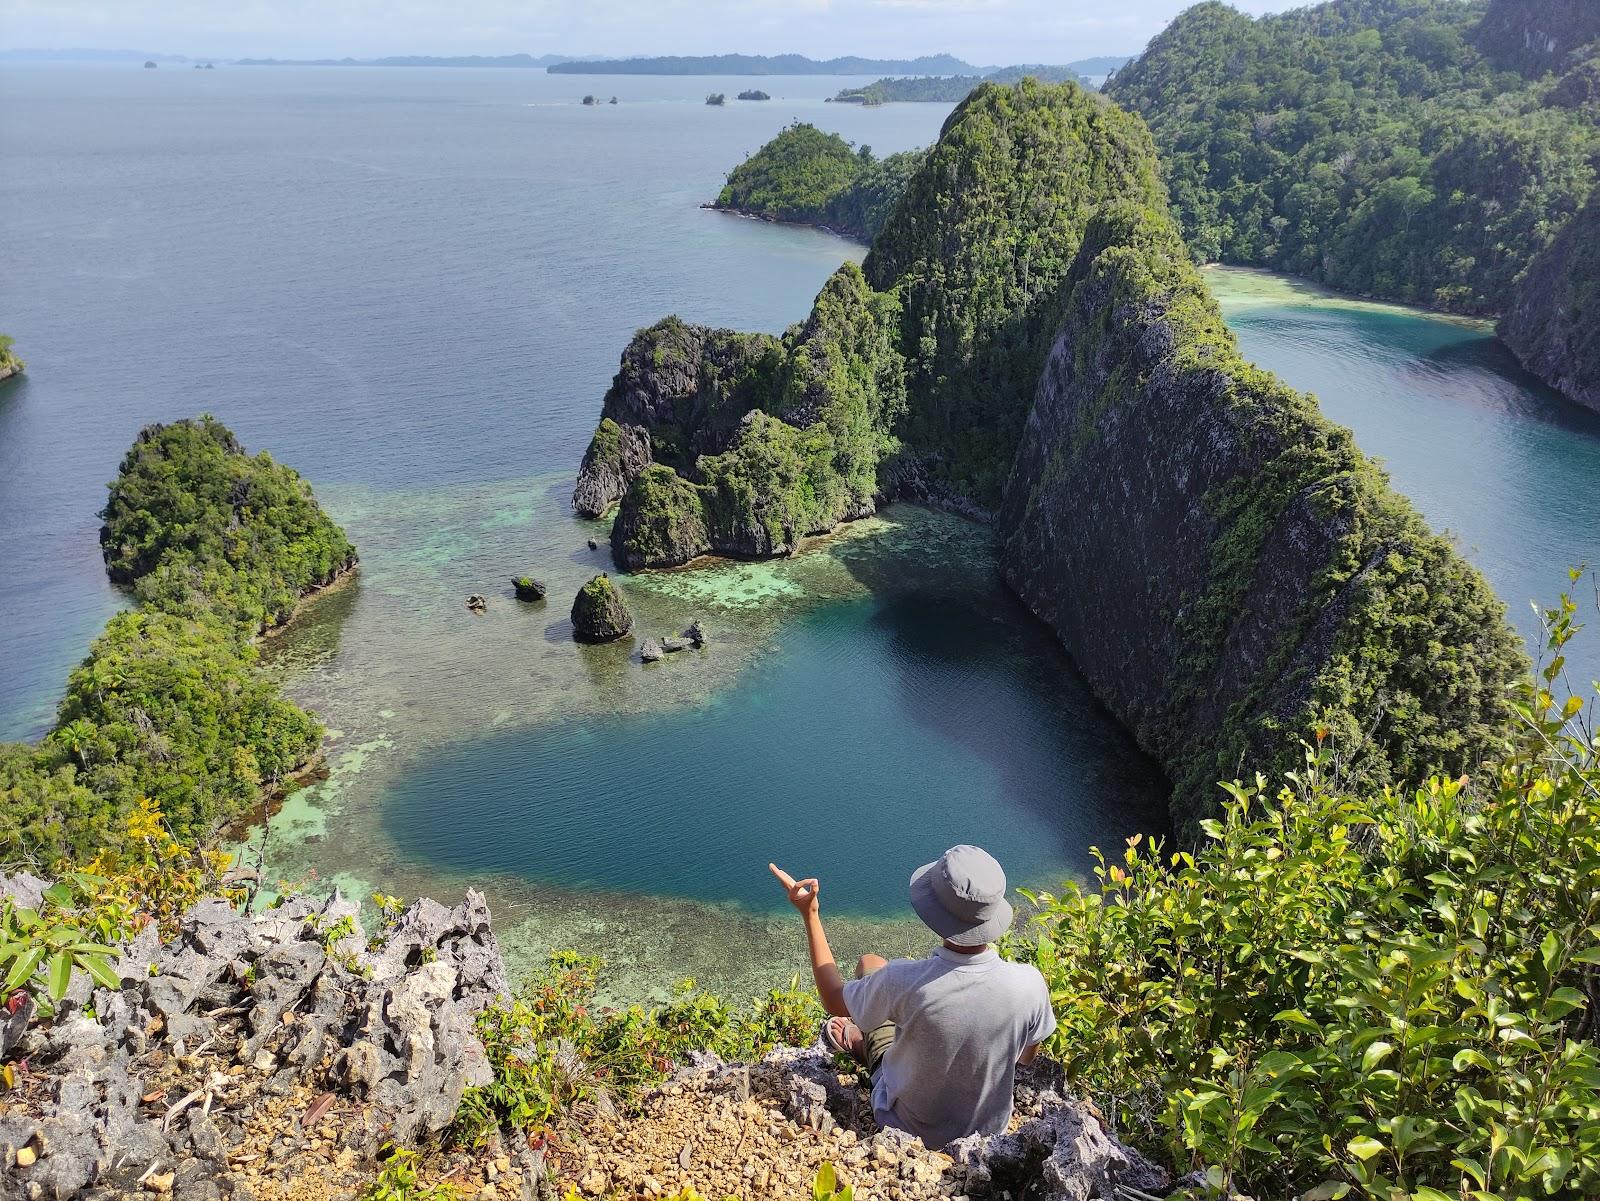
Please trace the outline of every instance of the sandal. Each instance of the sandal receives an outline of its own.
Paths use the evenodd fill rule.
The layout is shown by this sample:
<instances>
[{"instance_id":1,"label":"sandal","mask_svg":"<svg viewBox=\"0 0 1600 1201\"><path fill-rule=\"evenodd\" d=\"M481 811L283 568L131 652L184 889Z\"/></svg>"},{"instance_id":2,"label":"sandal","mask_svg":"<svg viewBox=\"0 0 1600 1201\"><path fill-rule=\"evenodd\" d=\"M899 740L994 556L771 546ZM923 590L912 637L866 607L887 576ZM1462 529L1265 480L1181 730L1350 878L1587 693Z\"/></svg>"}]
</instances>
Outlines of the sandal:
<instances>
[{"instance_id":1,"label":"sandal","mask_svg":"<svg viewBox=\"0 0 1600 1201\"><path fill-rule=\"evenodd\" d=\"M822 1023L819 1033L820 1040L825 1048L835 1054L853 1057L857 1054L852 1047L849 1032L855 1028L858 1040L861 1036L860 1031L848 1017L830 1017Z\"/></svg>"}]
</instances>

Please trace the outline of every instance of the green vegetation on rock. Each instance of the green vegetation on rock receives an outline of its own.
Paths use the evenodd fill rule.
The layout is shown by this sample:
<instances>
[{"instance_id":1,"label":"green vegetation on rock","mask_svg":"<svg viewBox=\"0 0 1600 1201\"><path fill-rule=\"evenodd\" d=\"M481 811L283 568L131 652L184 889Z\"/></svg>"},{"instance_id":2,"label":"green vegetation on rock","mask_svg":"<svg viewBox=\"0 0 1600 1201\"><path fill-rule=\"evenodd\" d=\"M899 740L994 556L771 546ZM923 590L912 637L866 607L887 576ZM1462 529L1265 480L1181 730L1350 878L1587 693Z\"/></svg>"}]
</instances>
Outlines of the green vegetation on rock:
<instances>
[{"instance_id":1,"label":"green vegetation on rock","mask_svg":"<svg viewBox=\"0 0 1600 1201\"><path fill-rule=\"evenodd\" d=\"M116 844L141 798L154 801L179 839L201 841L301 768L317 751L322 731L313 718L282 696L272 676L258 668L254 636L286 618L301 597L353 566L356 554L342 532L321 510L302 478L266 455L248 456L222 424L206 417L142 430L111 487L101 540L112 579L132 586L140 606L113 618L69 680L54 729L39 746L0 746L0 857L49 867Z\"/></svg>"},{"instance_id":2,"label":"green vegetation on rock","mask_svg":"<svg viewBox=\"0 0 1600 1201\"><path fill-rule=\"evenodd\" d=\"M24 371L25 363L13 352L14 340L11 336L0 335L0 380Z\"/></svg>"},{"instance_id":3,"label":"green vegetation on rock","mask_svg":"<svg viewBox=\"0 0 1600 1201\"><path fill-rule=\"evenodd\" d=\"M679 565L708 552L753 558L789 553L803 536L820 533L875 509L878 464L899 446L891 431L905 407L903 364L898 352L899 310L896 297L872 292L856 265L845 264L828 279L809 318L778 339L693 327L671 318L639 333L625 352L573 498L580 512L598 513L620 492L621 505L612 529L613 556L626 570ZM613 466L628 459L624 448L636 448L640 457L633 473L617 481Z\"/></svg>"},{"instance_id":4,"label":"green vegetation on rock","mask_svg":"<svg viewBox=\"0 0 1600 1201\"><path fill-rule=\"evenodd\" d=\"M917 152L903 152L878 161L867 146L856 149L836 134L825 133L808 123L795 122L732 171L713 207L776 220L822 226L845 235L869 241L881 226L922 156Z\"/></svg>"},{"instance_id":5,"label":"green vegetation on rock","mask_svg":"<svg viewBox=\"0 0 1600 1201\"><path fill-rule=\"evenodd\" d=\"M1436 771L1465 772L1496 749L1510 716L1507 691L1526 666L1501 604L1480 574L1433 532L1357 447L1350 433L1323 418L1313 400L1245 362L1167 213L1123 205L1096 218L1068 281L1069 303L1012 471L999 521L1006 580L1057 633L1100 696L1171 775L1176 818L1192 821L1211 812L1217 780L1232 778L1243 761L1274 777L1293 768L1298 739L1315 725L1331 729L1350 781L1374 789Z\"/></svg>"},{"instance_id":6,"label":"green vegetation on rock","mask_svg":"<svg viewBox=\"0 0 1600 1201\"><path fill-rule=\"evenodd\" d=\"M616 640L626 635L632 629L632 619L613 581L605 573L594 577L583 586L575 596L570 615L575 637L584 642L604 642Z\"/></svg>"},{"instance_id":7,"label":"green vegetation on rock","mask_svg":"<svg viewBox=\"0 0 1600 1201\"><path fill-rule=\"evenodd\" d=\"M1163 197L1154 148L1141 122L1075 84L1045 85L1028 80L1011 87L985 83L954 112L868 253L862 268L874 289L899 292L903 313L901 340L912 403L901 428L902 438L932 479L987 508L996 505L1066 299L1060 288L1090 221L1102 207L1124 201L1160 207Z\"/></svg>"},{"instance_id":8,"label":"green vegetation on rock","mask_svg":"<svg viewBox=\"0 0 1600 1201\"><path fill-rule=\"evenodd\" d=\"M1148 120L1161 152L1173 203L1195 256L1288 271L1355 292L1461 312L1490 313L1505 307L1515 281L1583 202L1591 189L1600 137L1592 118L1548 102L1549 81L1501 70L1473 44L1488 6L1481 0L1344 0L1255 19L1210 0L1185 12L1107 85L1107 94Z\"/></svg>"},{"instance_id":9,"label":"green vegetation on rock","mask_svg":"<svg viewBox=\"0 0 1600 1201\"><path fill-rule=\"evenodd\" d=\"M322 512L305 481L292 469L275 462L267 452L248 457L234 436L216 419L208 417L148 427L139 434L110 489L100 539L111 580L133 586L139 601L164 610L188 614L215 613L259 631L284 621L304 594L326 585L354 563L354 550L338 526Z\"/></svg>"}]
</instances>

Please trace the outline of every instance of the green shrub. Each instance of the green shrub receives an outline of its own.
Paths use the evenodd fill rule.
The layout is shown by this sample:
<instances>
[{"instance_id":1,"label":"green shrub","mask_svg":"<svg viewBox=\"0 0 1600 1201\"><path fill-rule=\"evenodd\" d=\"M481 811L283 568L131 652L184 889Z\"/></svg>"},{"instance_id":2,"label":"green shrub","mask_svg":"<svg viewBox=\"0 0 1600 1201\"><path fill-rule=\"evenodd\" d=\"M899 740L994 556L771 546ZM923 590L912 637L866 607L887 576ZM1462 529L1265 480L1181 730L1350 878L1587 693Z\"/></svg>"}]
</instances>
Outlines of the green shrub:
<instances>
[{"instance_id":1,"label":"green shrub","mask_svg":"<svg viewBox=\"0 0 1600 1201\"><path fill-rule=\"evenodd\" d=\"M1207 844L1190 854L1131 839L1116 863L1101 857L1095 885L1040 896L1031 936L1021 948L1049 981L1061 1026L1049 1045L1073 1085L1097 1095L1119 1128L1181 1168L1208 1167L1214 1187L1270 1196L1399 1198L1593 1196L1600 1188L1600 1012L1600 747L1582 701L1555 697L1576 612L1566 598L1548 617L1552 658L1517 707L1524 735L1498 765L1473 779L1433 779L1411 794L1348 792L1331 739L1307 747L1304 766L1274 792L1263 779L1231 786L1223 816L1203 823Z\"/></svg>"},{"instance_id":2,"label":"green shrub","mask_svg":"<svg viewBox=\"0 0 1600 1201\"><path fill-rule=\"evenodd\" d=\"M601 964L598 959L566 952L553 955L547 968L530 979L507 1005L488 1007L478 1018L478 1030L495 1076L492 1084L467 1090L456 1119L457 1137L479 1144L500 1128L531 1129L553 1124L577 1102L601 1094L625 1104L641 1089L660 1082L694 1050L706 1050L730 1059L752 1059L781 1044L810 1042L822 1015L813 995L792 980L788 988L774 989L747 1011L736 1011L686 980L668 1003L647 1007L638 1004L621 1010L598 1008L596 998Z\"/></svg>"}]
</instances>

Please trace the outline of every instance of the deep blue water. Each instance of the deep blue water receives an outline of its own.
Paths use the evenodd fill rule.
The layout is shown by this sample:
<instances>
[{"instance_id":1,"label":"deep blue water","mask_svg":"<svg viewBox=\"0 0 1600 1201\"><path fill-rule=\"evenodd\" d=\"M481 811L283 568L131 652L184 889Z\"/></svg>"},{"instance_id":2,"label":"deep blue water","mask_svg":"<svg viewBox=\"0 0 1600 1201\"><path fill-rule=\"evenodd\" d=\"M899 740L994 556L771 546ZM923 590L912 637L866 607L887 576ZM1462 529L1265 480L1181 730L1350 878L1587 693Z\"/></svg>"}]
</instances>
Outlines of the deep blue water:
<instances>
[{"instance_id":1,"label":"deep blue water","mask_svg":"<svg viewBox=\"0 0 1600 1201\"><path fill-rule=\"evenodd\" d=\"M546 881L564 888L630 891L780 909L782 900L764 866L772 859L797 873L823 876L829 910L871 915L903 911L908 873L956 842L980 843L1001 859L1014 881L1042 885L1090 869L1089 846L1164 827L1164 782L1085 689L1064 653L996 584L964 579L959 586L910 571L885 571L885 559L864 551L871 597L827 604L785 627L737 683L694 706L653 714L546 723L469 742L417 765L384 799L384 824L406 852L459 871L481 870ZM694 670L671 658L655 670Z\"/></svg>"}]
</instances>

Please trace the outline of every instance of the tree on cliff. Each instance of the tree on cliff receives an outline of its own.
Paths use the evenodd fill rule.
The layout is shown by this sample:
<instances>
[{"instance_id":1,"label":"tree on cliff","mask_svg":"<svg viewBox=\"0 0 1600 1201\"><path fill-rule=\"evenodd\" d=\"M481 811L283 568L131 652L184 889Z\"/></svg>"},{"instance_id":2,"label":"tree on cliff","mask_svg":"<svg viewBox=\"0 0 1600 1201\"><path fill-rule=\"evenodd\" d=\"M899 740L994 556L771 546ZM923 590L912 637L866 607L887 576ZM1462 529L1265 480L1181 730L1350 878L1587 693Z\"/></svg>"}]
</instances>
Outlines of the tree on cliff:
<instances>
[{"instance_id":1,"label":"tree on cliff","mask_svg":"<svg viewBox=\"0 0 1600 1201\"><path fill-rule=\"evenodd\" d=\"M1462 312L1488 313L1505 307L1516 278L1582 203L1594 181L1593 159L1600 142L1595 125L1569 109L1547 106L1544 84L1501 71L1473 42L1516 3L1497 3L1487 17L1485 0L1343 0L1256 19L1211 0L1185 12L1107 85L1108 94L1148 120L1160 149L1175 209L1196 257L1286 270L1356 292Z\"/></svg>"}]
</instances>

